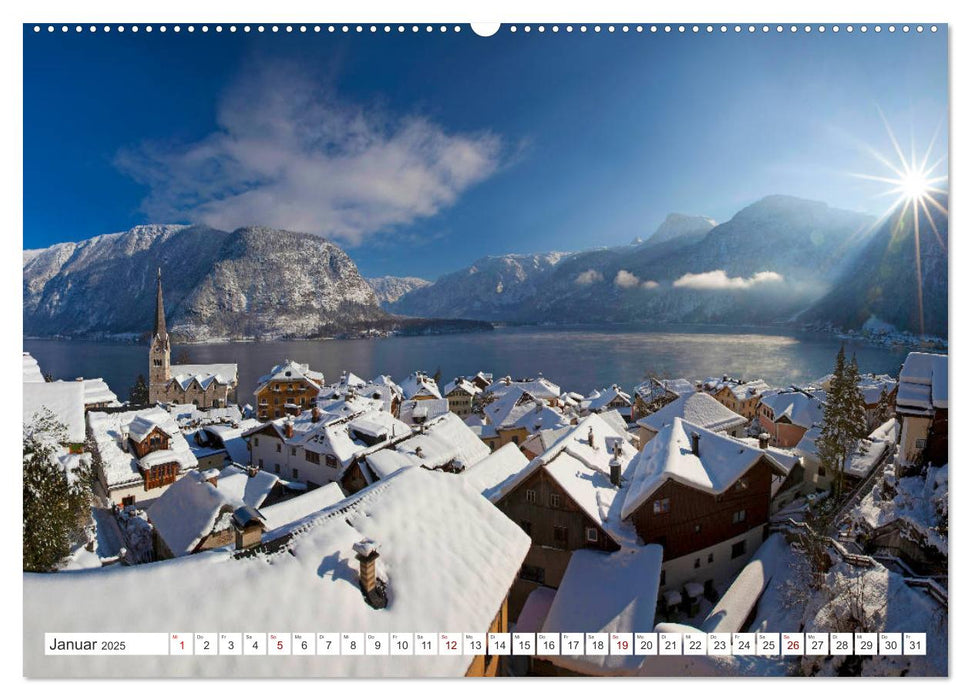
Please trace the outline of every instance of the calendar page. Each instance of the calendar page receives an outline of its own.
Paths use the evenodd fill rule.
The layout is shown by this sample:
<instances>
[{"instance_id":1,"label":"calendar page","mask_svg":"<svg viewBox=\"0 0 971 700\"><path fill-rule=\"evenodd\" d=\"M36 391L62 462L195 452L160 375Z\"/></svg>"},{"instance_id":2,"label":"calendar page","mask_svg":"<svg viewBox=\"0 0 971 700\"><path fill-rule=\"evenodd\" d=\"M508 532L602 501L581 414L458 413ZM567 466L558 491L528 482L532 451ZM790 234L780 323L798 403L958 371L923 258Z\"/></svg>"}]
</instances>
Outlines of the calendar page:
<instances>
[{"instance_id":1,"label":"calendar page","mask_svg":"<svg viewBox=\"0 0 971 700\"><path fill-rule=\"evenodd\" d=\"M948 471L949 27L945 21L773 22L727 22L728 6L710 21L502 22L340 22L321 12L317 22L25 22L23 40L23 674L30 678L864 677L948 676Z\"/></svg>"}]
</instances>

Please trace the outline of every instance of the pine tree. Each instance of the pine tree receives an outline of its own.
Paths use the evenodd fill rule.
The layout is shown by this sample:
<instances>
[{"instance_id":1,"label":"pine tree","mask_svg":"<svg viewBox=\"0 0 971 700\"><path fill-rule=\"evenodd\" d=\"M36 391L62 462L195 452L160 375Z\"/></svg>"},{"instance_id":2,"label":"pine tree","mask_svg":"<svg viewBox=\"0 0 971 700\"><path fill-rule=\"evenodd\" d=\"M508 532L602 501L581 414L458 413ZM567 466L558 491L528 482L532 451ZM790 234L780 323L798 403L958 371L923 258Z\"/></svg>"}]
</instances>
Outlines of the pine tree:
<instances>
[{"instance_id":1,"label":"pine tree","mask_svg":"<svg viewBox=\"0 0 971 700\"><path fill-rule=\"evenodd\" d=\"M50 410L34 417L30 424L23 427L23 566L25 571L50 571L70 552L72 544L78 542L83 535L84 524L90 512L90 475L86 469L80 467L67 475L56 456L59 446L67 440L66 426L57 422Z\"/></svg>"},{"instance_id":2,"label":"pine tree","mask_svg":"<svg viewBox=\"0 0 971 700\"><path fill-rule=\"evenodd\" d=\"M139 374L134 384L131 388L129 394L129 403L136 406L148 405L149 401L149 388L144 375Z\"/></svg>"},{"instance_id":3,"label":"pine tree","mask_svg":"<svg viewBox=\"0 0 971 700\"><path fill-rule=\"evenodd\" d=\"M889 396L885 387L882 388L876 411L877 425L882 424L888 420L889 420L893 412Z\"/></svg>"},{"instance_id":4,"label":"pine tree","mask_svg":"<svg viewBox=\"0 0 971 700\"><path fill-rule=\"evenodd\" d=\"M867 435L867 429L864 398L859 387L859 372L855 354L849 364L846 363L845 350L842 345L838 353L824 411L821 433L817 443L817 449L821 463L827 472L834 474L835 495L838 499L842 495L844 484L844 464L859 440Z\"/></svg>"}]
</instances>

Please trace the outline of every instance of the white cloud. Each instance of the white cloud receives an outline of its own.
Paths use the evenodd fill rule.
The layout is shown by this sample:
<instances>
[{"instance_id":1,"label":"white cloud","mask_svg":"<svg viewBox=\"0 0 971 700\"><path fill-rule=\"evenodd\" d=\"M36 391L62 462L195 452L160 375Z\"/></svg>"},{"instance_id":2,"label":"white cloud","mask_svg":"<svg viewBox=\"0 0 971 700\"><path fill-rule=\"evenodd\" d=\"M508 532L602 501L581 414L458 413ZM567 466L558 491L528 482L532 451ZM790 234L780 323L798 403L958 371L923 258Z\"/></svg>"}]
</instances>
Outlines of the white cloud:
<instances>
[{"instance_id":1,"label":"white cloud","mask_svg":"<svg viewBox=\"0 0 971 700\"><path fill-rule=\"evenodd\" d=\"M615 285L622 288L633 288L639 286L640 282L639 277L623 269L618 271L614 281Z\"/></svg>"},{"instance_id":2,"label":"white cloud","mask_svg":"<svg viewBox=\"0 0 971 700\"><path fill-rule=\"evenodd\" d=\"M503 142L493 132L451 133L423 116L399 116L339 100L324 85L292 67L277 65L253 69L225 93L218 105L216 130L199 140L181 144L146 143L120 152L115 160L120 169L150 189L141 207L153 221L186 220L225 229L254 224L313 233L354 245L377 233L383 233L435 214L452 205L465 190L493 174L499 166Z\"/></svg>"},{"instance_id":3,"label":"white cloud","mask_svg":"<svg viewBox=\"0 0 971 700\"><path fill-rule=\"evenodd\" d=\"M784 279L779 273L768 271L759 272L747 278L741 277L728 277L724 270L714 270L703 273L688 273L673 282L673 287L682 287L694 289L719 290L733 290L748 289L756 285L771 282L779 282Z\"/></svg>"},{"instance_id":4,"label":"white cloud","mask_svg":"<svg viewBox=\"0 0 971 700\"><path fill-rule=\"evenodd\" d=\"M603 281L603 275L598 271L593 269L589 269L579 274L578 274L575 280L576 284L581 285L589 285L593 283Z\"/></svg>"},{"instance_id":5,"label":"white cloud","mask_svg":"<svg viewBox=\"0 0 971 700\"><path fill-rule=\"evenodd\" d=\"M620 288L629 289L635 288L652 289L659 287L657 282L650 280L641 281L636 275L626 270L620 269L615 277L614 284Z\"/></svg>"}]
</instances>

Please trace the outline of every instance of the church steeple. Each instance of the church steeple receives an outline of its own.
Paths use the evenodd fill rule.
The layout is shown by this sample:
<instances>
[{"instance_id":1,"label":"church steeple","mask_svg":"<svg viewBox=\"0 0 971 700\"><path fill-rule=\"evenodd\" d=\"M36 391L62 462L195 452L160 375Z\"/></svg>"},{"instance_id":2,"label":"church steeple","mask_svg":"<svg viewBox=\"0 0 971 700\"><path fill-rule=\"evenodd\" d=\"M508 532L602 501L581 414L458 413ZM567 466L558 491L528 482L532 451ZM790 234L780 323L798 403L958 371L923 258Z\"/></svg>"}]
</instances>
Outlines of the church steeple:
<instances>
[{"instance_id":1,"label":"church steeple","mask_svg":"<svg viewBox=\"0 0 971 700\"><path fill-rule=\"evenodd\" d=\"M161 278L161 269L159 266L157 275L156 305L154 327L154 337L165 339L167 338L167 334L164 311L162 285Z\"/></svg>"}]
</instances>

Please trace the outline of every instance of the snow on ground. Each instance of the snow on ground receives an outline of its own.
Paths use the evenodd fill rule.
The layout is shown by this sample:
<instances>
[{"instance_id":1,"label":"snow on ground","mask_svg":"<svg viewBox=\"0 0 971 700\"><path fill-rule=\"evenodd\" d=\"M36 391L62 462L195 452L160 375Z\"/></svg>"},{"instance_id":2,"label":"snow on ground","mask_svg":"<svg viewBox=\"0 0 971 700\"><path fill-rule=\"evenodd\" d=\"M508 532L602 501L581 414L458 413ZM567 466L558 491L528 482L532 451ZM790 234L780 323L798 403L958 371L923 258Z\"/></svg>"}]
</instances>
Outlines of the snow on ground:
<instances>
[{"instance_id":1,"label":"snow on ground","mask_svg":"<svg viewBox=\"0 0 971 700\"><path fill-rule=\"evenodd\" d=\"M941 467L929 467L925 476L916 476L896 479L889 470L884 476L893 497L885 498L883 483L879 481L861 500L851 516L857 521L865 523L871 530L896 520L902 520L910 524L926 538L927 543L945 555L949 554L947 534L942 534L940 527L940 512L947 513L948 495L948 464Z\"/></svg>"}]
</instances>

